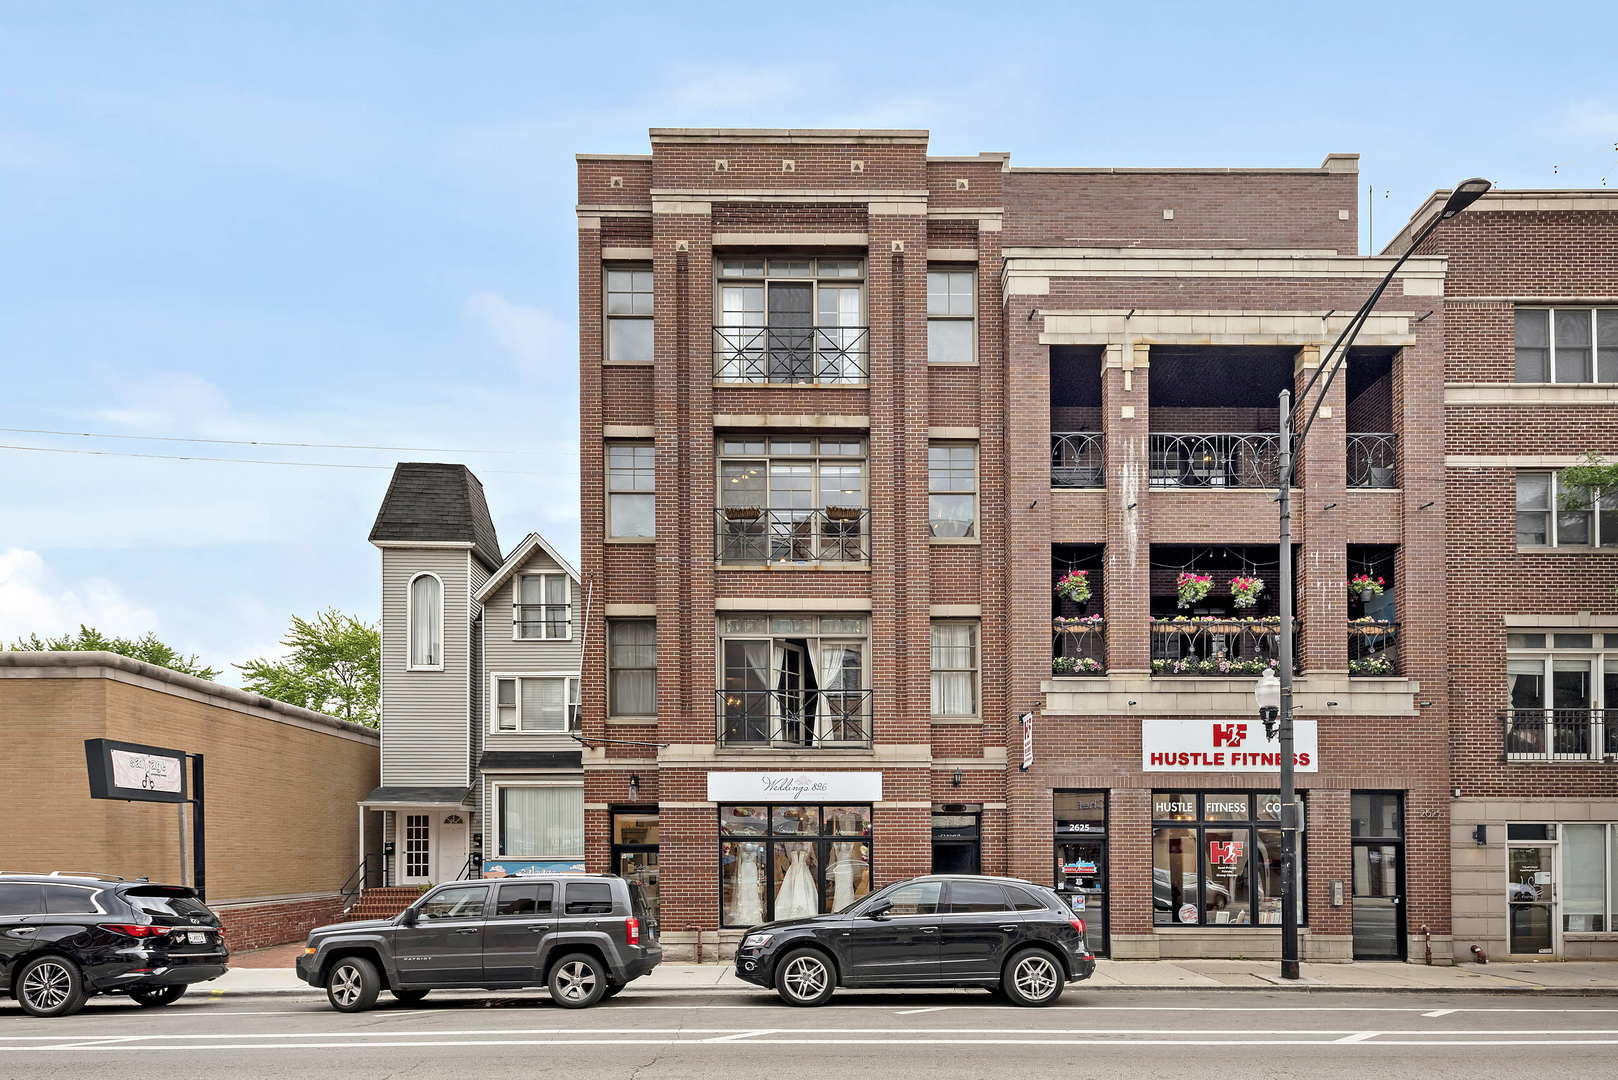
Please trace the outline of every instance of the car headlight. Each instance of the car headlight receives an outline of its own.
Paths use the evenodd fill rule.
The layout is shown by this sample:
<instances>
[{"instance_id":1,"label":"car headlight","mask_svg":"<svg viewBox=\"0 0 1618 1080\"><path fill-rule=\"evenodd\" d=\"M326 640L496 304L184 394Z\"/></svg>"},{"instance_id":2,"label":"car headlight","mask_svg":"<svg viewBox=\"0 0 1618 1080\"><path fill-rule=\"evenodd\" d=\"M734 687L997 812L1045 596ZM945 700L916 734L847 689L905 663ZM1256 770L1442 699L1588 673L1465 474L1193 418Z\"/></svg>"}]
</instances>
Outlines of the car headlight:
<instances>
[{"instance_id":1,"label":"car headlight","mask_svg":"<svg viewBox=\"0 0 1618 1080\"><path fill-rule=\"evenodd\" d=\"M768 933L757 933L747 935L742 942L742 948L746 949L761 948L768 944L774 935Z\"/></svg>"}]
</instances>

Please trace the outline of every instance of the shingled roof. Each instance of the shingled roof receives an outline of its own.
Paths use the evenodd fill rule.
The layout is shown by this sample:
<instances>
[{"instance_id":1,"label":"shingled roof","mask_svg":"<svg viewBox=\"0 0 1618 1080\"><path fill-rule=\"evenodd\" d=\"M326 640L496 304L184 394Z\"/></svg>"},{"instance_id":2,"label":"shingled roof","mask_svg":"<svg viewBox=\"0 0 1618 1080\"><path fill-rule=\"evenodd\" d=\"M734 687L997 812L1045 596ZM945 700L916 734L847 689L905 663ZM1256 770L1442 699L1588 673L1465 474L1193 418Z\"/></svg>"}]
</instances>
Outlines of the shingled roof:
<instances>
[{"instance_id":1,"label":"shingled roof","mask_svg":"<svg viewBox=\"0 0 1618 1080\"><path fill-rule=\"evenodd\" d=\"M472 543L472 550L491 571L501 565L500 546L481 482L465 465L451 463L402 462L397 465L369 538L373 543L391 541Z\"/></svg>"}]
</instances>

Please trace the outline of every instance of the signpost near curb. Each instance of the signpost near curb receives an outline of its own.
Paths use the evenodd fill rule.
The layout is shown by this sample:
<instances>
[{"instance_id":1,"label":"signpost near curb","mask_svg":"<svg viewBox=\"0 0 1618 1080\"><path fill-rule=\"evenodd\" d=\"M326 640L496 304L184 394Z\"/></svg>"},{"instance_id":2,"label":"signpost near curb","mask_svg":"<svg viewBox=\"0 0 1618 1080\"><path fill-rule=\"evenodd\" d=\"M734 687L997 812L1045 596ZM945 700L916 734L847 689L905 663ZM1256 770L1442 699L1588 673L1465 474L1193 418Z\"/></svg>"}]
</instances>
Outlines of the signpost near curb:
<instances>
[{"instance_id":1,"label":"signpost near curb","mask_svg":"<svg viewBox=\"0 0 1618 1080\"><path fill-rule=\"evenodd\" d=\"M200 899L206 900L206 867L204 793L204 756L179 750L105 739L88 739L84 741L91 799L189 804L192 809L192 884ZM190 775L187 783L187 761Z\"/></svg>"}]
</instances>

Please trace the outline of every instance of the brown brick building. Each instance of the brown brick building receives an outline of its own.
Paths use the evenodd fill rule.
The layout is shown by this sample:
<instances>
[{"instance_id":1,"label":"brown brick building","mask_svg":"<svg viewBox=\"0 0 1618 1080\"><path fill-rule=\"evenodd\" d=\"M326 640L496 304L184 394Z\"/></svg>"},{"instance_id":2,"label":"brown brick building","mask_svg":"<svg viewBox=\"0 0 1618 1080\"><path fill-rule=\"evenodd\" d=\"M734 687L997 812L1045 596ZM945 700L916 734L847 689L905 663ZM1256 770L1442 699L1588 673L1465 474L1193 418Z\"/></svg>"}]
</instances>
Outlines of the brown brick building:
<instances>
[{"instance_id":1,"label":"brown brick building","mask_svg":"<svg viewBox=\"0 0 1618 1080\"><path fill-rule=\"evenodd\" d=\"M580 156L582 558L588 625L581 683L588 863L657 877L665 941L673 951L725 952L754 922L833 907L887 881L939 869L1009 873L1058 886L1091 923L1091 945L1119 957L1275 956L1280 916L1275 760L1255 716L1254 677L1276 662L1276 395L1301 388L1391 259L1356 255L1356 158L1332 154L1317 169L1165 170L1014 168L1005 154L928 158L924 131L653 130L651 156ZM1498 745L1501 666L1468 690L1447 647L1449 545L1471 541L1446 515L1446 322L1476 318L1445 304L1445 258L1426 252L1408 262L1368 322L1303 447L1294 507L1300 778L1307 815L1302 891L1305 959L1451 955L1450 695L1473 695ZM1032 762L1024 763L1023 714L1032 717Z\"/></svg>"}]
</instances>

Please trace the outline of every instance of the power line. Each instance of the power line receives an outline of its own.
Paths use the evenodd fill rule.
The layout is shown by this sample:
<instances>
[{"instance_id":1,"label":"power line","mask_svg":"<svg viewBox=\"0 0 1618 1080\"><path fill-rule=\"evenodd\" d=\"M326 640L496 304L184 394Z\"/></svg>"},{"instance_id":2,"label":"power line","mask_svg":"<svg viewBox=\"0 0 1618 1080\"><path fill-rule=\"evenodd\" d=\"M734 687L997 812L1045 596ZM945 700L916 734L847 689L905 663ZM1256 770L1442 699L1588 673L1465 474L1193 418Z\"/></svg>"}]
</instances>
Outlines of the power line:
<instances>
[{"instance_id":1,"label":"power line","mask_svg":"<svg viewBox=\"0 0 1618 1080\"><path fill-rule=\"evenodd\" d=\"M0 450L7 450L179 461L217 463L273 465L343 469L391 471L395 466L386 465L275 460L159 454L77 448L46 447L0 444ZM542 473L516 470L486 470L491 473L530 476L547 475Z\"/></svg>"},{"instance_id":2,"label":"power line","mask_svg":"<svg viewBox=\"0 0 1618 1080\"><path fill-rule=\"evenodd\" d=\"M411 446L396 446L361 444L332 444L312 442L283 442L260 440L213 439L162 435L143 435L79 432L44 429L25 429L0 427L0 432L53 435L57 436L148 441L166 441L228 445L243 445L273 447L322 448L442 453L491 454L533 453L537 451L519 450L471 449L454 449Z\"/></svg>"}]
</instances>

